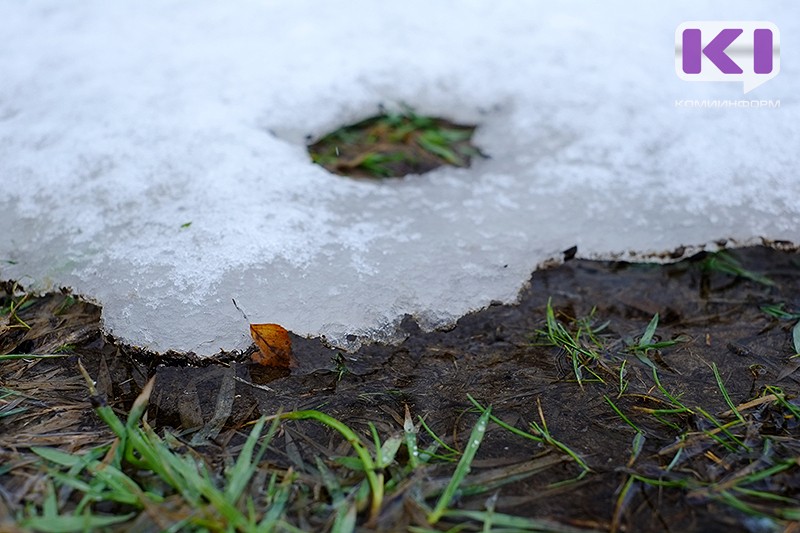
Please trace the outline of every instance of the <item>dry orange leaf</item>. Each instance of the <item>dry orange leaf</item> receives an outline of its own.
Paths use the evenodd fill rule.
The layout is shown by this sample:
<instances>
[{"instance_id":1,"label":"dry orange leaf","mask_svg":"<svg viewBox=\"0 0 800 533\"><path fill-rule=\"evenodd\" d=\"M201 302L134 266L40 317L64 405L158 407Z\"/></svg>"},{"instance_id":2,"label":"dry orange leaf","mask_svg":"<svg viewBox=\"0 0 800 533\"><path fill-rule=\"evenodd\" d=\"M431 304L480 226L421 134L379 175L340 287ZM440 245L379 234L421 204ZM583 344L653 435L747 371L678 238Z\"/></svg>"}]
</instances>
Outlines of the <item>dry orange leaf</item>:
<instances>
[{"instance_id":1,"label":"dry orange leaf","mask_svg":"<svg viewBox=\"0 0 800 533\"><path fill-rule=\"evenodd\" d=\"M251 335L259 351L252 355L252 360L257 363L266 366L286 368L292 365L292 355L291 340L287 330L278 324L250 324L250 329Z\"/></svg>"}]
</instances>

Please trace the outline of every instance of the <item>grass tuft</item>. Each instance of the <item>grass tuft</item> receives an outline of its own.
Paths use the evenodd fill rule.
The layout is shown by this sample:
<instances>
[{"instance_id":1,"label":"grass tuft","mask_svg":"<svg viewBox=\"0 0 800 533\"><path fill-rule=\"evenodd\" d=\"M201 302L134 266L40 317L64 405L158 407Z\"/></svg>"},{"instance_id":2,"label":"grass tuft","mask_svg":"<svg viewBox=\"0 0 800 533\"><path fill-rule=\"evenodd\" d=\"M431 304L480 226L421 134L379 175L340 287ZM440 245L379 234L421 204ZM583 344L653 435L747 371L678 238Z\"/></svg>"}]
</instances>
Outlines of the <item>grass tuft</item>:
<instances>
[{"instance_id":1,"label":"grass tuft","mask_svg":"<svg viewBox=\"0 0 800 533\"><path fill-rule=\"evenodd\" d=\"M383 114L337 130L327 135L309 147L312 161L337 174L355 177L384 178L397 177L413 173L423 173L442 165L467 167L473 157L482 155L470 142L475 127L455 124L441 119L419 115L407 107L401 112Z\"/></svg>"},{"instance_id":2,"label":"grass tuft","mask_svg":"<svg viewBox=\"0 0 800 533\"><path fill-rule=\"evenodd\" d=\"M766 286L775 286L774 281L762 274L746 269L741 263L726 250L723 250L710 254L703 260L701 265L702 269L708 272L718 272L753 281Z\"/></svg>"},{"instance_id":3,"label":"grass tuft","mask_svg":"<svg viewBox=\"0 0 800 533\"><path fill-rule=\"evenodd\" d=\"M547 299L545 328L536 331L537 337L545 341L538 345L554 346L562 350L569 356L574 376L582 390L587 379L584 375L584 371L592 377L588 381L606 382L594 368L604 367L600 351L602 344L597 335L606 327L607 323L596 326L594 324L594 310L589 317L573 321L576 327L575 331L570 331L561 321L557 320L552 305L552 299Z\"/></svg>"}]
</instances>

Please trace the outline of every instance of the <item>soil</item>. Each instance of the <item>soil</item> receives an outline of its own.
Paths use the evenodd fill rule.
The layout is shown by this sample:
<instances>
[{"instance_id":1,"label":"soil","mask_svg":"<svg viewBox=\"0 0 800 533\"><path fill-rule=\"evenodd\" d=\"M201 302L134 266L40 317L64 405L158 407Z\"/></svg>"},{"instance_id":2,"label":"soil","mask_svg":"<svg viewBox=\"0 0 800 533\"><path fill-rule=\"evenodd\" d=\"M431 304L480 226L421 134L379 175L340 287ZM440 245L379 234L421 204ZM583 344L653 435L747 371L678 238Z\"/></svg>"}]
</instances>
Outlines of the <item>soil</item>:
<instances>
[{"instance_id":1,"label":"soil","mask_svg":"<svg viewBox=\"0 0 800 533\"><path fill-rule=\"evenodd\" d=\"M582 457L592 470L577 482L581 469L568 457L541 443L521 438L491 424L473 467L472 475L508 470L542 456L554 459L548 467L499 488L496 511L607 531L759 531L766 527L758 518L725 504L703 483L723 483L759 460L800 456L800 423L767 402L748 412L748 448L729 449L708 438L708 421L696 414L669 417L672 426L658 422L644 410L661 406L650 364L656 365L662 385L687 406L701 406L720 420L730 421L729 407L715 378L712 365L716 365L734 406L764 395L766 386L778 387L791 399L800 393L800 376L792 339L793 320L774 318L761 307L780 303L788 314L800 311L800 253L757 247L727 251L746 269L768 277L774 286L710 268L706 253L669 265L574 260L534 273L515 305L494 305L465 316L447 331L422 332L410 316L402 322L407 339L397 346L369 345L348 354L325 345L324 339L292 337L298 367L277 371L250 362L252 350L205 361L175 354L151 354L116 342L100 333L100 308L64 292L29 298L33 303L16 313L31 329L20 327L11 317L0 331L0 354L69 352L67 358L0 362L0 386L23 391L49 410L38 411L36 420L24 414L0 419L0 463L13 460L19 450L34 445L51 445L65 434L93 428L96 442L109 437L89 406L76 364L79 358L111 405L124 412L150 376L157 376L148 415L151 425L175 428L212 456L241 436L240 427L261 415L296 409L318 408L367 436L370 421L383 436L401 430L406 408L454 447L461 450L478 416L467 395L493 408L493 415L525 431L543 416L550 434ZM584 368L582 384L577 382L570 358L563 349L547 345L537 331L545 328L548 299L556 318L573 330L583 316L596 327L608 323L597 335L603 358ZM344 453L341 440L320 425L286 423L294 452L313 464L314 457L332 448ZM759 488L797 501L800 496L800 476L797 467L763 481ZM639 358L627 346L637 344L656 312L660 318L654 341L678 341ZM403 529L415 520L400 501L388 504L377 527L387 530ZM623 501L619 495L630 475L692 480L684 487L657 487L635 481ZM0 486L6 495L23 494L23 478L0 468ZM611 409L610 399L645 435L642 453L632 460L633 428ZM484 509L489 493L461 497L458 508ZM270 460L289 467L293 453L277 449ZM14 287L9 281L0 295L2 306L9 305ZM23 503L6 496L0 515ZM751 505L769 515L769 505L756 502ZM56 424L52 406L62 409ZM675 451L682 446L684 454L675 462ZM432 441L422 432L423 446ZM590 370L605 381L592 380Z\"/></svg>"}]
</instances>

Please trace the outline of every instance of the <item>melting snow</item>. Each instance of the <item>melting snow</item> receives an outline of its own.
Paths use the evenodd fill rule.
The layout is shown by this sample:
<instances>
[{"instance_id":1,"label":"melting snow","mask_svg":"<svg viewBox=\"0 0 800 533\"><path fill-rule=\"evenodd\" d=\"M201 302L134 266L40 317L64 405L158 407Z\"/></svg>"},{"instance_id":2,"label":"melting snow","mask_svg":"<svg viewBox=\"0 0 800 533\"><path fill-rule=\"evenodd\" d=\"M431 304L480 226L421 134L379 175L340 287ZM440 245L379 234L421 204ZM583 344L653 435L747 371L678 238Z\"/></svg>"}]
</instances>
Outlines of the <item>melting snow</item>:
<instances>
[{"instance_id":1,"label":"melting snow","mask_svg":"<svg viewBox=\"0 0 800 533\"><path fill-rule=\"evenodd\" d=\"M511 301L536 264L577 243L580 256L602 257L633 250L654 252L731 237L745 243L762 237L800 241L800 177L798 173L800 6L795 2L614 2L410 1L382 2L242 1L235 7L212 1L79 2L3 0L0 13L0 275L36 287L69 286L103 303L105 328L126 341L156 350L172 349L207 354L249 345L247 323L231 301L233 297L253 322L277 322L301 334L323 334L343 345L350 334L389 339L399 316L412 312L429 328L496 299ZM332 176L308 160L306 140L403 102L421 112L479 125L475 142L492 157L466 169L440 169L424 176L373 183ZM782 70L777 77L743 97L741 83L688 83L677 78L674 67L674 30L686 20L770 20L781 29ZM780 100L779 108L691 108L674 103L687 100Z\"/></svg>"}]
</instances>

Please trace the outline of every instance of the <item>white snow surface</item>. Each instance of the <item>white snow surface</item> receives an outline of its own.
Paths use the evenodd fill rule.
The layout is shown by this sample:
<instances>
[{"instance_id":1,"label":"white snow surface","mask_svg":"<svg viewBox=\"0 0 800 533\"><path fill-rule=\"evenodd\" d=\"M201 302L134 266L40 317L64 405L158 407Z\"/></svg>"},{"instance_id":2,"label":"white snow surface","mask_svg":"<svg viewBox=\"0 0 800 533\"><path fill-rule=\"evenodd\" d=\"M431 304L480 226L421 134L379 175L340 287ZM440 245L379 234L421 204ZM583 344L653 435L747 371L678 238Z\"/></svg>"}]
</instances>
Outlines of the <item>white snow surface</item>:
<instances>
[{"instance_id":1,"label":"white snow surface","mask_svg":"<svg viewBox=\"0 0 800 533\"><path fill-rule=\"evenodd\" d=\"M277 322L302 335L326 335L332 343L351 347L361 339L392 339L400 316L409 312L430 329L495 300L512 301L536 265L575 244L584 258L655 252L731 238L742 244L763 238L800 241L800 103L800 3L794 1L538 2L439 0L368 1L248 0L232 3L203 0L106 2L101 0L20 2L1 0L0 15L0 276L36 288L68 286L102 303L105 329L124 341L158 351L171 349L207 355L250 345L247 321L231 302L234 298L251 322ZM424 175L371 183L334 176L311 162L304 145L334 129L405 103L421 113L479 125L474 141L491 157L465 169L442 168ZM769 20L781 28L780 75L745 96L739 83L688 83L677 78L674 63L675 28L690 20ZM706 100L780 100L780 108L676 108L675 101Z\"/></svg>"}]
</instances>

